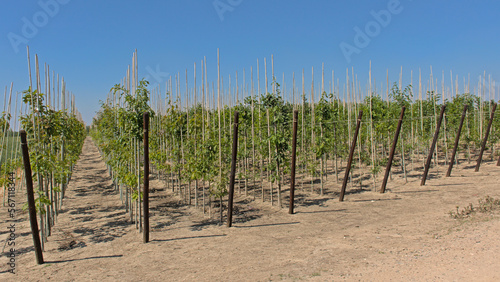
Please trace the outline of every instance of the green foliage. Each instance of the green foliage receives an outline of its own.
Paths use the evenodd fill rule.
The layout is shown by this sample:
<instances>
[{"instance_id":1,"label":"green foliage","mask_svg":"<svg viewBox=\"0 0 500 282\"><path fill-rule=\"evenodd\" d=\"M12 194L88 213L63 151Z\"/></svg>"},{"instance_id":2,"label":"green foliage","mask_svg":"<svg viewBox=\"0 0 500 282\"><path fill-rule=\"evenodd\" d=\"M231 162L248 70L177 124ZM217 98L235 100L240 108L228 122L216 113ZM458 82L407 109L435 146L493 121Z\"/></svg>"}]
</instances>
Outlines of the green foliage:
<instances>
[{"instance_id":1,"label":"green foliage","mask_svg":"<svg viewBox=\"0 0 500 282\"><path fill-rule=\"evenodd\" d=\"M130 94L123 86L117 84L112 88L113 94L119 93L125 102L125 107L118 110L119 120L119 124L127 134L138 139L141 139L143 135L143 115L146 111L150 113L150 118L154 118L154 113L148 105L149 99L149 92L147 89L149 82L143 79L140 82L134 95Z\"/></svg>"},{"instance_id":2,"label":"green foliage","mask_svg":"<svg viewBox=\"0 0 500 282\"><path fill-rule=\"evenodd\" d=\"M27 90L23 92L23 102L35 111L21 117L21 123L29 138L28 140L30 152L30 157L32 160L32 169L35 176L39 175L43 176L54 175L57 184L63 183L64 179L68 177L71 164L74 164L80 155L82 146L86 135L84 125L74 116L63 110L57 111L50 109L44 105L44 94L33 91ZM63 159L59 158L64 147Z\"/></svg>"},{"instance_id":3,"label":"green foliage","mask_svg":"<svg viewBox=\"0 0 500 282\"><path fill-rule=\"evenodd\" d=\"M143 140L143 116L144 112L150 112L150 119L155 119L155 114L149 105L149 91L147 88L149 82L144 79L140 81L135 93L131 93L121 85L117 84L111 89L112 96L114 100L118 100L123 106L114 105L114 101L101 102L101 108L93 121L90 131L92 137L94 141L101 150L106 162L112 169L115 181L133 189L131 196L135 201L140 195L136 188L139 182L139 174L143 174L143 172L137 172L136 156L138 144ZM156 161L161 160L165 160L165 156L152 149L151 159Z\"/></svg>"},{"instance_id":4,"label":"green foliage","mask_svg":"<svg viewBox=\"0 0 500 282\"><path fill-rule=\"evenodd\" d=\"M52 203L48 197L47 197L43 191L37 190L34 192L36 193L35 202L35 209L37 213L42 214L42 215L46 213L46 206L50 206ZM28 203L27 201L23 206L21 210L25 211L29 208Z\"/></svg>"},{"instance_id":5,"label":"green foliage","mask_svg":"<svg viewBox=\"0 0 500 282\"><path fill-rule=\"evenodd\" d=\"M183 183L202 180L210 182L210 195L217 197L226 196L228 175L231 162L232 119L235 111L239 111L238 178L243 179L265 175L268 181L279 182L282 175L288 173L291 147L292 114L294 109L298 109L298 170L313 176L324 175L326 162L328 170L332 159L347 159L359 110L364 111L353 166L368 168L375 177L385 167L402 106L406 107L403 125L396 151L395 166L408 164L415 153L422 154L428 146L435 129L441 105L447 105L447 110L438 145L446 150L453 141L464 104L470 105L461 140L461 147L477 146L481 143L480 124L485 127L490 102L481 102L479 98L468 93L455 95L452 99L443 101L443 93L429 91L420 99L415 99L412 85L401 88L395 83L383 98L375 91L361 101L353 102L353 95L360 93L351 89L344 93L344 98L339 97L340 93L321 93L320 99L313 104L302 95L302 103L294 105L284 100L279 84L273 78L273 93L259 93L253 97L244 97L243 101L233 106L212 107L198 101L185 107L180 106L180 101L167 92L165 101L161 98L162 112L153 113L148 105L147 82L141 83L137 93L131 95L119 84L112 89L112 96L102 107L94 122L91 131L116 179L130 187L136 187L138 182L134 150L136 142L142 141L142 112L151 111L150 156L153 167L178 179ZM490 135L493 142L500 139L500 131L494 130ZM500 126L500 121L494 120L494 127Z\"/></svg>"},{"instance_id":6,"label":"green foliage","mask_svg":"<svg viewBox=\"0 0 500 282\"><path fill-rule=\"evenodd\" d=\"M0 118L0 132L3 133L9 130L10 128L10 122L11 116L9 113L3 112Z\"/></svg>"},{"instance_id":7,"label":"green foliage","mask_svg":"<svg viewBox=\"0 0 500 282\"><path fill-rule=\"evenodd\" d=\"M413 97L411 90L411 85L407 86L406 88L402 90L398 87L396 83L394 83L392 89L391 88L390 98L395 102L391 104L399 108L399 109L404 106L409 107L412 101Z\"/></svg>"},{"instance_id":8,"label":"green foliage","mask_svg":"<svg viewBox=\"0 0 500 282\"><path fill-rule=\"evenodd\" d=\"M86 134L84 124L73 115L64 110L56 111L47 107L44 103L44 94L30 89L23 92L23 101L31 109L30 113L20 117L22 127L27 133L29 150L33 175L39 181L43 179L53 179L52 188L54 192L60 192L60 184L66 183L71 172L71 166L76 163L81 151ZM36 205L37 212L44 214L46 211L45 206L52 205L44 191L37 190ZM22 165L19 157L11 167L6 169L11 170Z\"/></svg>"},{"instance_id":9,"label":"green foliage","mask_svg":"<svg viewBox=\"0 0 500 282\"><path fill-rule=\"evenodd\" d=\"M288 167L288 163L289 159L288 156L290 148L291 135L290 128L291 123L290 116L290 108L286 106L281 96L280 86L276 81L272 82L276 85L276 93L274 94L268 93L262 96L262 103L265 109L269 109L271 132L269 139L272 148L271 157L272 161L269 165L269 170L278 172L275 174L271 174L271 182L280 181L281 173L280 173L283 168Z\"/></svg>"}]
</instances>

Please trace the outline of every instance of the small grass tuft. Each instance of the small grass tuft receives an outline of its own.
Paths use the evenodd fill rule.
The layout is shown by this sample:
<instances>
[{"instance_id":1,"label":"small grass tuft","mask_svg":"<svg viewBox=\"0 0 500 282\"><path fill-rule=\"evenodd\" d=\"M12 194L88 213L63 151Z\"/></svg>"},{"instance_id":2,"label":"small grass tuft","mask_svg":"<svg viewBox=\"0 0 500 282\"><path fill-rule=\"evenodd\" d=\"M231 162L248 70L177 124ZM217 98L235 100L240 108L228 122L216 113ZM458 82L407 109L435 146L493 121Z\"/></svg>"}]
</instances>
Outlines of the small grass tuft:
<instances>
[{"instance_id":1,"label":"small grass tuft","mask_svg":"<svg viewBox=\"0 0 500 282\"><path fill-rule=\"evenodd\" d=\"M465 207L461 211L459 206L456 206L456 211L450 211L449 214L451 218L458 219L462 219L467 218L471 216L477 212L482 213L488 213L500 209L500 199L496 199L486 195L485 199L481 198L478 201L478 206L474 207L472 203Z\"/></svg>"}]
</instances>

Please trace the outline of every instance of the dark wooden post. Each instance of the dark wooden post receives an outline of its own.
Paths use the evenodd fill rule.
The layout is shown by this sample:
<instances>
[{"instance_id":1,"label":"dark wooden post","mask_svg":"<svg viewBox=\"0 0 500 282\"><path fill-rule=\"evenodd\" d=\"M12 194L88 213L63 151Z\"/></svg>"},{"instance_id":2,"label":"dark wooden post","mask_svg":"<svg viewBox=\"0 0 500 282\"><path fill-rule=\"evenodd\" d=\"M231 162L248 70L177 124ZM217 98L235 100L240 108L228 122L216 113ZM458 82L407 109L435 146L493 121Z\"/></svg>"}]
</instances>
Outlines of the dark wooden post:
<instances>
[{"instance_id":1,"label":"dark wooden post","mask_svg":"<svg viewBox=\"0 0 500 282\"><path fill-rule=\"evenodd\" d=\"M430 166L432 158L438 137L440 129L446 106L447 105L442 105L440 114L433 139L426 162L424 170L424 173L422 177L420 185L422 186L425 185L426 180Z\"/></svg>"},{"instance_id":2,"label":"dark wooden post","mask_svg":"<svg viewBox=\"0 0 500 282\"><path fill-rule=\"evenodd\" d=\"M234 194L235 175L236 171L237 152L238 140L238 130L239 112L236 110L234 114L233 133L232 158L230 180L229 187L228 210L227 227L231 227L232 225L233 204Z\"/></svg>"},{"instance_id":3,"label":"dark wooden post","mask_svg":"<svg viewBox=\"0 0 500 282\"><path fill-rule=\"evenodd\" d=\"M294 110L293 117L293 122L292 143L292 150L291 171L290 196L289 210L289 214L293 214L294 212L294 199L295 185L296 163L296 152L297 134L298 112L298 110Z\"/></svg>"},{"instance_id":4,"label":"dark wooden post","mask_svg":"<svg viewBox=\"0 0 500 282\"><path fill-rule=\"evenodd\" d=\"M21 147L22 151L26 182L27 192L27 197L29 213L30 223L35 250L37 264L43 264L44 262L37 220L35 203L31 167L28 149L26 133L24 129L20 131L21 143Z\"/></svg>"},{"instance_id":5,"label":"dark wooden post","mask_svg":"<svg viewBox=\"0 0 500 282\"><path fill-rule=\"evenodd\" d=\"M386 168L385 173L380 192L385 193L387 183L392 164L393 159L399 136L405 111L405 106L403 106L401 110L400 116L397 127L390 153L388 161Z\"/></svg>"},{"instance_id":6,"label":"dark wooden post","mask_svg":"<svg viewBox=\"0 0 500 282\"><path fill-rule=\"evenodd\" d=\"M149 241L149 198L149 112L144 112L143 117L143 135L144 157L144 165L143 202L144 217L143 236L143 243L148 243Z\"/></svg>"},{"instance_id":7,"label":"dark wooden post","mask_svg":"<svg viewBox=\"0 0 500 282\"><path fill-rule=\"evenodd\" d=\"M357 138L359 132L363 111L359 111L358 119L357 120L357 124L350 151L348 162L343 182L342 188L340 194L339 201L343 202L349 176L356 144Z\"/></svg>"},{"instance_id":8,"label":"dark wooden post","mask_svg":"<svg viewBox=\"0 0 500 282\"><path fill-rule=\"evenodd\" d=\"M493 105L493 108L491 112L490 119L485 135L484 140L483 140L481 149L477 162L475 169L475 172L478 172L482 161L482 157L486 146L487 141L492 124L496 108L497 104L495 102Z\"/></svg>"},{"instance_id":9,"label":"dark wooden post","mask_svg":"<svg viewBox=\"0 0 500 282\"><path fill-rule=\"evenodd\" d=\"M466 116L467 108L467 104L464 105L464 106L462 115L460 123L458 128L454 146L452 153L451 160L449 164L449 167L447 172L446 177L450 177L452 169L454 164L455 158L459 143L461 133L464 121Z\"/></svg>"}]
</instances>

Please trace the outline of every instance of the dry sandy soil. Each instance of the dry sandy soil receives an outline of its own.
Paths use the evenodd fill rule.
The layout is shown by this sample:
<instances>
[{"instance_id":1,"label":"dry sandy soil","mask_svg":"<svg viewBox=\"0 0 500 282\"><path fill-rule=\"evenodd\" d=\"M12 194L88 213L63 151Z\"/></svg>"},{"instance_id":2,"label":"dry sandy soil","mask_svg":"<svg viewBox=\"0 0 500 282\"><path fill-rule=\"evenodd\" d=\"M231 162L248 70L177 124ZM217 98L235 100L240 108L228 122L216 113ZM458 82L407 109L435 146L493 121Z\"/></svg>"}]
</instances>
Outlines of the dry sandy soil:
<instances>
[{"instance_id":1,"label":"dry sandy soil","mask_svg":"<svg viewBox=\"0 0 500 282\"><path fill-rule=\"evenodd\" d=\"M294 215L287 214L287 210L237 196L236 205L238 209L232 229L219 225L195 208L180 205L177 197L166 190L159 181L153 179L151 186L155 191L151 197L151 243L142 244L142 235L130 221L112 184L97 150L91 140L87 139L67 192L62 211L45 247L45 264L37 266L26 212L18 211L16 225L16 274L8 273L7 247L0 257L0 281L280 281L310 280L318 281L500 281L500 218L498 213L478 214L463 220L451 219L449 212L486 196L500 198L500 167L496 167L494 162L483 163L480 172L475 172L470 164L464 163L455 168L451 178L443 178L444 167L433 169L425 187L419 186L419 177L411 177L406 185L401 177L397 176L388 185L389 191L385 194L371 192L347 193L345 202L339 202L335 193L329 193L322 197L311 195L300 199ZM0 248L4 246L10 224L5 206L0 208ZM25 193L18 191L16 198L20 203L25 200ZM326 186L330 190L339 191L339 183Z\"/></svg>"}]
</instances>

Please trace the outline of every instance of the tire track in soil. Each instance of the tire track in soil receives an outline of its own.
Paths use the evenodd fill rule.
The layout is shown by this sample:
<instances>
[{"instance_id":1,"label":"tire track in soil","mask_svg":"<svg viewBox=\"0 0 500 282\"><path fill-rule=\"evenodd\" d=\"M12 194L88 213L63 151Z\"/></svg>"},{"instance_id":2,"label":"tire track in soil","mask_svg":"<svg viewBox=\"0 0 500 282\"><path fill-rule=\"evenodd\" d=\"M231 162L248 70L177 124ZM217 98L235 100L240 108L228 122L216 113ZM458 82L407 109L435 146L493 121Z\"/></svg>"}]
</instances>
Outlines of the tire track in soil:
<instances>
[{"instance_id":1,"label":"tire track in soil","mask_svg":"<svg viewBox=\"0 0 500 282\"><path fill-rule=\"evenodd\" d=\"M132 229L132 224L129 219L124 207L119 199L119 192L115 190L105 165L96 146L88 136L84 143L80 159L76 165L70 182L67 188L63 204L52 233L46 246L46 251L57 249L62 251L94 244L109 242L123 236Z\"/></svg>"}]
</instances>

